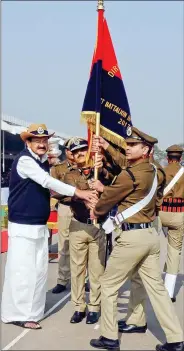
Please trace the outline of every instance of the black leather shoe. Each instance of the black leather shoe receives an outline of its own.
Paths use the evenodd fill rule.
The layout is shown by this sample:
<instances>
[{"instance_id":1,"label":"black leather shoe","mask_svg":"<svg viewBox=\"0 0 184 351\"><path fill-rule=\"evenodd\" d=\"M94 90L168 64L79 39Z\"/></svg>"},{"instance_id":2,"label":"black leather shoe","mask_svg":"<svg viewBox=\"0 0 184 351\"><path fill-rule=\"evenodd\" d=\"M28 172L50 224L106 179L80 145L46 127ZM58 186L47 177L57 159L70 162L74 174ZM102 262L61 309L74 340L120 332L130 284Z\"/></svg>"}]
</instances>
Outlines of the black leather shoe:
<instances>
[{"instance_id":1,"label":"black leather shoe","mask_svg":"<svg viewBox=\"0 0 184 351\"><path fill-rule=\"evenodd\" d=\"M118 321L118 327L122 326L123 328L126 324L126 321L122 319Z\"/></svg>"},{"instance_id":2,"label":"black leather shoe","mask_svg":"<svg viewBox=\"0 0 184 351\"><path fill-rule=\"evenodd\" d=\"M98 321L99 317L99 314L96 312L88 312L86 320L86 324L94 324Z\"/></svg>"},{"instance_id":3,"label":"black leather shoe","mask_svg":"<svg viewBox=\"0 0 184 351\"><path fill-rule=\"evenodd\" d=\"M93 339L90 341L90 345L93 347L100 349L104 349L118 351L120 350L119 341L118 339L116 340L109 339L102 336L101 335L99 339Z\"/></svg>"},{"instance_id":4,"label":"black leather shoe","mask_svg":"<svg viewBox=\"0 0 184 351\"><path fill-rule=\"evenodd\" d=\"M53 288L52 293L54 294L58 294L66 290L66 286L59 284L58 284Z\"/></svg>"},{"instance_id":5,"label":"black leather shoe","mask_svg":"<svg viewBox=\"0 0 184 351\"><path fill-rule=\"evenodd\" d=\"M75 311L75 312L72 317L70 321L70 323L79 323L84 319L86 314L84 313L86 312L81 312Z\"/></svg>"},{"instance_id":6,"label":"black leather shoe","mask_svg":"<svg viewBox=\"0 0 184 351\"><path fill-rule=\"evenodd\" d=\"M144 326L137 326L132 324L128 325L127 325L125 321L121 320L119 321L118 322L118 328L119 332L124 333L145 333L147 329L147 324Z\"/></svg>"},{"instance_id":7,"label":"black leather shoe","mask_svg":"<svg viewBox=\"0 0 184 351\"><path fill-rule=\"evenodd\" d=\"M184 343L182 342L178 342L174 343L166 343L163 345L157 345L156 347L156 351L183 351L184 349Z\"/></svg>"},{"instance_id":8,"label":"black leather shoe","mask_svg":"<svg viewBox=\"0 0 184 351\"><path fill-rule=\"evenodd\" d=\"M174 304L176 301L176 297L172 297L171 300Z\"/></svg>"},{"instance_id":9,"label":"black leather shoe","mask_svg":"<svg viewBox=\"0 0 184 351\"><path fill-rule=\"evenodd\" d=\"M89 284L87 283L85 283L85 292L89 293L90 291Z\"/></svg>"}]
</instances>

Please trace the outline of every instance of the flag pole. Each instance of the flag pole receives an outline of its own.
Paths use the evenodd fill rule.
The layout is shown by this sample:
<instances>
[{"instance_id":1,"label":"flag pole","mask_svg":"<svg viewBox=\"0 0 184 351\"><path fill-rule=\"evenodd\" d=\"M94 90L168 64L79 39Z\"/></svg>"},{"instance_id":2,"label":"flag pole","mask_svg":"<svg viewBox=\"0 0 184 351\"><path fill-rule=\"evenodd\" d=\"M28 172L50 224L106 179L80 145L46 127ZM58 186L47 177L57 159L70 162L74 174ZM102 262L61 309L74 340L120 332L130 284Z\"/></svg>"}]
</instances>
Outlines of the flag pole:
<instances>
[{"instance_id":1,"label":"flag pole","mask_svg":"<svg viewBox=\"0 0 184 351\"><path fill-rule=\"evenodd\" d=\"M100 136L100 112L97 112L96 115L96 119L95 134L98 136ZM98 0L97 3L97 11L102 10L104 11L105 7L104 9L104 0ZM94 179L97 180L98 178L98 170L95 166L94 173ZM95 155L95 159L97 156L97 152Z\"/></svg>"},{"instance_id":2,"label":"flag pole","mask_svg":"<svg viewBox=\"0 0 184 351\"><path fill-rule=\"evenodd\" d=\"M96 111L96 119L95 134L98 136L100 136L100 113L101 97L101 93L100 96L100 101L98 101L98 96L100 92L96 92L97 96L96 105L97 110ZM104 11L104 0L98 0L97 5L97 11ZM94 180L98 180L98 168L94 167ZM94 225L97 224L97 220L96 219L92 221ZM97 69L97 82L99 78L99 73ZM98 153L99 152L95 153L95 160L96 160ZM98 105L98 109L97 107ZM98 87L98 84L97 85Z\"/></svg>"},{"instance_id":3,"label":"flag pole","mask_svg":"<svg viewBox=\"0 0 184 351\"><path fill-rule=\"evenodd\" d=\"M100 136L100 112L97 112L96 115L96 123L95 132L96 136ZM94 179L97 180L98 178L98 168L95 167L94 172ZM96 152L95 155L95 159L97 155L97 154Z\"/></svg>"}]
</instances>

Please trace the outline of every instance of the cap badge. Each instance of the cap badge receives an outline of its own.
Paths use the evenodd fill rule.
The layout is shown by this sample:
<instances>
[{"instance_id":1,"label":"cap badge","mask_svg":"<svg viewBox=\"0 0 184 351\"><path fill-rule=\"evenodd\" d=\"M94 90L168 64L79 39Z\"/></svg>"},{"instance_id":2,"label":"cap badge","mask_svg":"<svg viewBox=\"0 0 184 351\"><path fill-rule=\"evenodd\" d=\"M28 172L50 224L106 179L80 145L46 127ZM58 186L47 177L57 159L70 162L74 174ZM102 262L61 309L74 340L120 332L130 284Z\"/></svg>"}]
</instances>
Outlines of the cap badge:
<instances>
[{"instance_id":1,"label":"cap badge","mask_svg":"<svg viewBox=\"0 0 184 351\"><path fill-rule=\"evenodd\" d=\"M77 147L80 143L80 140L76 138L75 140L74 138L74 143Z\"/></svg>"},{"instance_id":2,"label":"cap badge","mask_svg":"<svg viewBox=\"0 0 184 351\"><path fill-rule=\"evenodd\" d=\"M44 129L41 127L40 126L37 130L38 134L44 134Z\"/></svg>"},{"instance_id":3,"label":"cap badge","mask_svg":"<svg viewBox=\"0 0 184 351\"><path fill-rule=\"evenodd\" d=\"M126 131L127 135L127 136L131 136L132 132L132 130L131 126L128 126Z\"/></svg>"}]
</instances>

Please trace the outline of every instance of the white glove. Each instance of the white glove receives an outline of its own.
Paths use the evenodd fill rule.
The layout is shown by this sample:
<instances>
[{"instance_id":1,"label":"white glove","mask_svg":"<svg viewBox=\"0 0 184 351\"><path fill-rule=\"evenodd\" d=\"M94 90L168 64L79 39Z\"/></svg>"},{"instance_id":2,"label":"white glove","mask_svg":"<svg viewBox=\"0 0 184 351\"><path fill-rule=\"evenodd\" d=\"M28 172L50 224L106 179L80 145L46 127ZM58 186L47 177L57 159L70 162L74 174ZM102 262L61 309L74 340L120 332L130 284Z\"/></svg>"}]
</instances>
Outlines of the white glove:
<instances>
[{"instance_id":1,"label":"white glove","mask_svg":"<svg viewBox=\"0 0 184 351\"><path fill-rule=\"evenodd\" d=\"M110 234L115 228L114 224L111 218L112 217L108 217L108 218L104 223L102 226L103 230L104 228L105 234Z\"/></svg>"}]
</instances>

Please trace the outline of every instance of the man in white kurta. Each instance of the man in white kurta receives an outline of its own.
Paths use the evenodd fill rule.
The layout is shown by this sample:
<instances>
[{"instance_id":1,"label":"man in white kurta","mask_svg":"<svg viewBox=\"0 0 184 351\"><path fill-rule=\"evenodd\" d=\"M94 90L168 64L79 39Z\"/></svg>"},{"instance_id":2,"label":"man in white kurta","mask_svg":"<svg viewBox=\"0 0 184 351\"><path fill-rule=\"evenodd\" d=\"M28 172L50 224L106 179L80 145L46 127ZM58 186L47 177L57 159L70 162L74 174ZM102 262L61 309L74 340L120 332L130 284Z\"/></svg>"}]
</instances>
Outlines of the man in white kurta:
<instances>
[{"instance_id":1,"label":"man in white kurta","mask_svg":"<svg viewBox=\"0 0 184 351\"><path fill-rule=\"evenodd\" d=\"M27 132L23 132L21 135L22 140L26 143L26 148L21 152L13 163L10 180L10 193L8 203L9 212L8 235L9 237L7 258L1 308L1 318L4 323L12 323L25 328L37 329L41 328L38 322L43 318L46 298L46 288L48 265L48 234L47 222L50 212L50 196L49 189L66 196L75 196L93 201L95 194L88 191L81 191L71 186L65 184L53 178L49 174L49 165L47 159L46 153L48 149L48 140L50 136L45 125L38 125L34 124L29 127Z\"/></svg>"}]
</instances>

